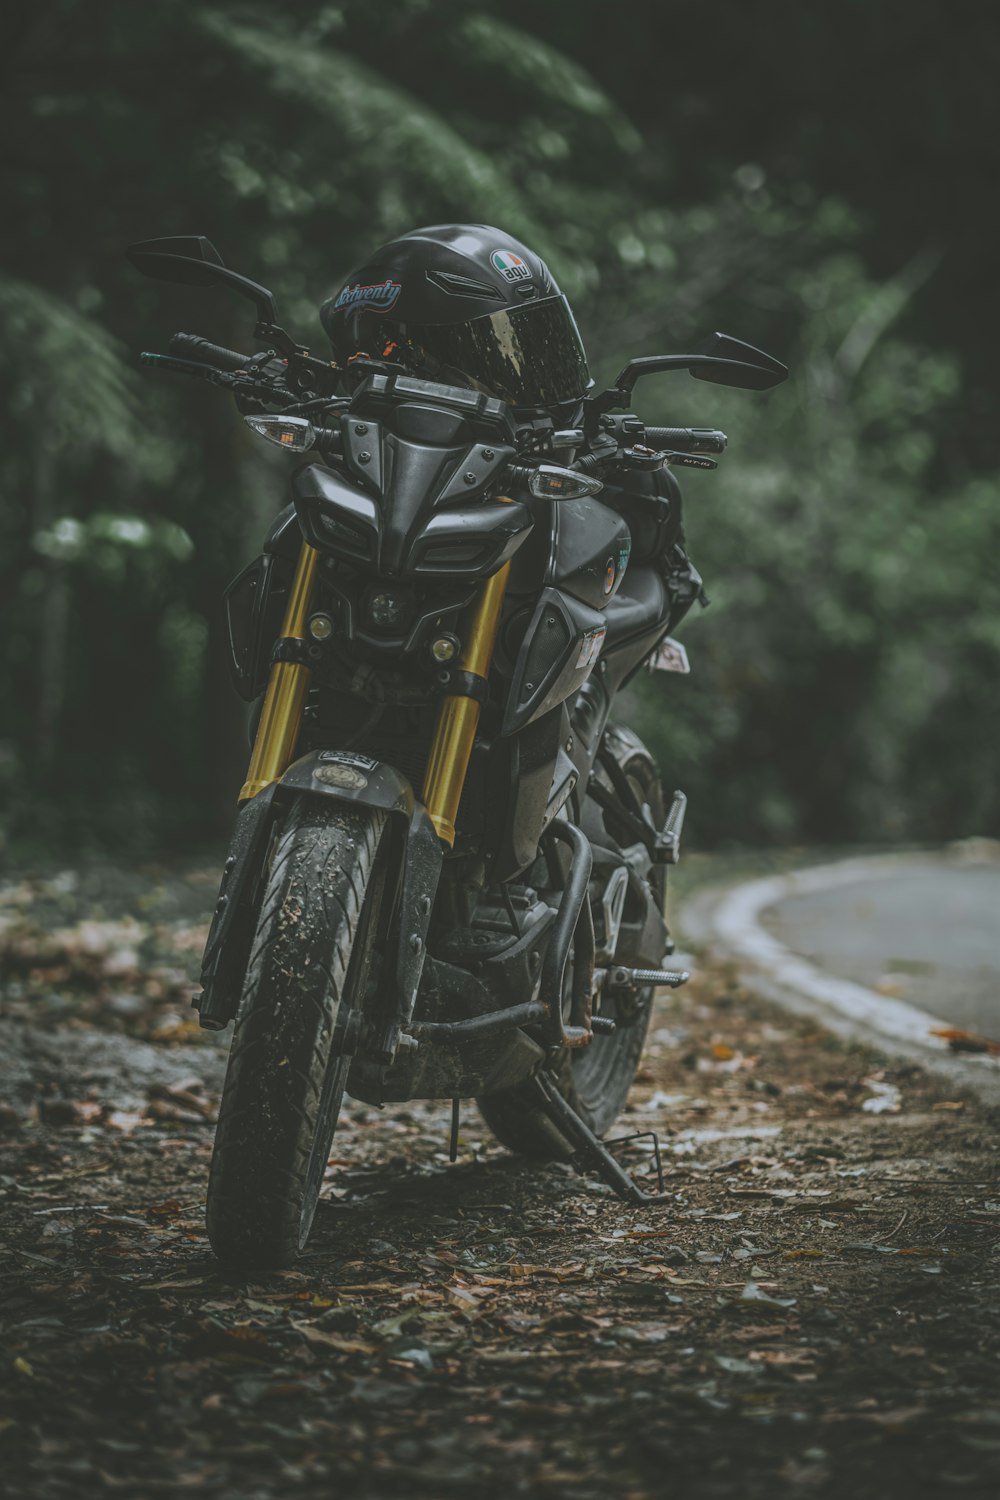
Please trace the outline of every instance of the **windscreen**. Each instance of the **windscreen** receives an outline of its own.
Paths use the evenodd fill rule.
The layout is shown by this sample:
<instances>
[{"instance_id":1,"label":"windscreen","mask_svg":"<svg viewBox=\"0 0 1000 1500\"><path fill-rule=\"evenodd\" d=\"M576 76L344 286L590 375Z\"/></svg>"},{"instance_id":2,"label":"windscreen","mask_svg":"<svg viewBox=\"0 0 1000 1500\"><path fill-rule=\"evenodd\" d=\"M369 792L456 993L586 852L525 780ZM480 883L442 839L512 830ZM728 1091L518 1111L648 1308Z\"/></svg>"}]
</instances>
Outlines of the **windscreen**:
<instances>
[{"instance_id":1,"label":"windscreen","mask_svg":"<svg viewBox=\"0 0 1000 1500\"><path fill-rule=\"evenodd\" d=\"M582 398L591 385L585 352L570 306L563 295L519 307L502 310L461 324L412 327L406 330L413 343L425 349L433 358L473 379L480 388L517 407L547 406Z\"/></svg>"}]
</instances>

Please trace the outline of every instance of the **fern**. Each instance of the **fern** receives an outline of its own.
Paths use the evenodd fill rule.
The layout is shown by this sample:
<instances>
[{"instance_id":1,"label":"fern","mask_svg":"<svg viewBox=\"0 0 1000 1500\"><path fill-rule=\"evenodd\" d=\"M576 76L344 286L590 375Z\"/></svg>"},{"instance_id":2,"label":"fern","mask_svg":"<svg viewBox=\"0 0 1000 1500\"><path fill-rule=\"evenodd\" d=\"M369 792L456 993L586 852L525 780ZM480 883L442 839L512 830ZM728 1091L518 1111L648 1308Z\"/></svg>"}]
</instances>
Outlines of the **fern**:
<instances>
[{"instance_id":1,"label":"fern","mask_svg":"<svg viewBox=\"0 0 1000 1500\"><path fill-rule=\"evenodd\" d=\"M40 445L72 446L78 451L104 449L123 457L137 440L138 428L133 377L122 346L96 321L72 307L68 302L39 286L8 276L0 276L0 330L7 368L16 372L6 400L12 418L31 423Z\"/></svg>"},{"instance_id":2,"label":"fern","mask_svg":"<svg viewBox=\"0 0 1000 1500\"><path fill-rule=\"evenodd\" d=\"M527 237L546 238L518 189L485 152L475 149L439 114L353 57L326 47L310 46L287 34L238 22L225 15L208 13L201 17L201 25L227 48L268 76L269 89L327 118L337 131L331 139L331 155L341 159L355 152L362 167L369 166L383 178L411 174L417 186L430 188L464 218L498 220Z\"/></svg>"}]
</instances>

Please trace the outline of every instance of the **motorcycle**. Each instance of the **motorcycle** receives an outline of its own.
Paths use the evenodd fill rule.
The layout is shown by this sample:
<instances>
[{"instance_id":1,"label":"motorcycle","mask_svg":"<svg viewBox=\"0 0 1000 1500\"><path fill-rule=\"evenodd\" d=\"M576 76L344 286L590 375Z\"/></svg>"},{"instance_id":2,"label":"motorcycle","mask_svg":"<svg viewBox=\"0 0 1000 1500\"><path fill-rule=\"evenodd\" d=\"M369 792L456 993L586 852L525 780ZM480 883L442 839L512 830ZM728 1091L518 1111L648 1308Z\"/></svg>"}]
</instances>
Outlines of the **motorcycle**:
<instances>
[{"instance_id":1,"label":"motorcycle","mask_svg":"<svg viewBox=\"0 0 1000 1500\"><path fill-rule=\"evenodd\" d=\"M234 686L258 710L254 743L204 956L199 1024L214 1031L235 1023L210 1173L207 1215L211 1246L224 1262L250 1267L287 1267L307 1244L345 1091L369 1104L451 1098L453 1159L460 1101L473 1097L498 1140L527 1157L565 1159L595 1170L628 1202L649 1199L601 1139L621 1111L639 1061L656 986L682 986L688 973L663 966L673 948L663 916L667 868L678 860L686 800L678 791L667 804L653 757L635 734L611 719L616 696L646 661L686 671L685 651L667 634L701 593L701 581L675 537L662 567L629 566L631 534L620 500L635 477L676 465L712 469L727 440L719 430L649 426L629 411L636 380L653 372L685 370L699 380L763 391L786 378L783 364L736 339L716 333L703 353L633 359L609 390L586 398L579 426L559 429L542 411L526 416L480 391L418 379L385 359L355 359L348 370L313 356L278 325L271 292L226 267L208 239L188 235L142 242L127 252L137 270L168 281L230 288L255 304L257 353L243 354L179 332L165 354L143 353L143 363L230 389L250 429L292 454L311 456L291 475L291 502L271 525L259 557L230 584L225 596ZM677 532L680 518L669 492L631 498Z\"/></svg>"}]
</instances>

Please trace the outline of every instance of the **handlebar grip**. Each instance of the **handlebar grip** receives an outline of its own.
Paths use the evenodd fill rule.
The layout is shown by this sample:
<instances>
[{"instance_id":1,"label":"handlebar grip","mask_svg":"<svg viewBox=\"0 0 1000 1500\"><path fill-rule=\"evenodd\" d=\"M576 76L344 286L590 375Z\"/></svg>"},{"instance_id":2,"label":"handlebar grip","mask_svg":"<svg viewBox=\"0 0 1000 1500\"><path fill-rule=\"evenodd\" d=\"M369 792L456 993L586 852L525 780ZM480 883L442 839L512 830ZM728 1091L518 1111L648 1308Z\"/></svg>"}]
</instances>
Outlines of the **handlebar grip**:
<instances>
[{"instance_id":1,"label":"handlebar grip","mask_svg":"<svg viewBox=\"0 0 1000 1500\"><path fill-rule=\"evenodd\" d=\"M246 369L253 357L218 346L201 337L184 333L177 333L171 337L168 346L172 355L223 370L232 371Z\"/></svg>"},{"instance_id":2,"label":"handlebar grip","mask_svg":"<svg viewBox=\"0 0 1000 1500\"><path fill-rule=\"evenodd\" d=\"M690 453L721 453L725 451L728 442L726 434L719 430L646 426L645 433L646 441L653 447L671 448Z\"/></svg>"},{"instance_id":3,"label":"handlebar grip","mask_svg":"<svg viewBox=\"0 0 1000 1500\"><path fill-rule=\"evenodd\" d=\"M342 434L339 428L320 427L315 429L315 445L322 453L339 456L343 451L343 443Z\"/></svg>"}]
</instances>

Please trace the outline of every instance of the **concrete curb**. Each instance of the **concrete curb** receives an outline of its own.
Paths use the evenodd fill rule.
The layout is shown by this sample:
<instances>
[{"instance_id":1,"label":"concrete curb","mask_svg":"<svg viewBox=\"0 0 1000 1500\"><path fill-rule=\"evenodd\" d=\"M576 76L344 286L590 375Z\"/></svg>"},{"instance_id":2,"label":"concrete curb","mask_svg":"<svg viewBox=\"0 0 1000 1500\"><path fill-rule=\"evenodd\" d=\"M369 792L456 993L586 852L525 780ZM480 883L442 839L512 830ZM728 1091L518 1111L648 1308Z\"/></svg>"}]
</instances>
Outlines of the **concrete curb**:
<instances>
[{"instance_id":1,"label":"concrete curb","mask_svg":"<svg viewBox=\"0 0 1000 1500\"><path fill-rule=\"evenodd\" d=\"M952 1053L946 1041L931 1034L933 1029L948 1027L949 1023L906 1002L829 974L783 945L759 923L761 913L789 896L822 891L890 875L919 863L925 857L916 853L856 858L697 893L680 909L679 924L684 939L692 945L735 963L742 982L785 1008L813 1018L842 1038L864 1042L940 1072L992 1103L1000 1103L1000 1057ZM953 856L958 860L965 858L960 849Z\"/></svg>"}]
</instances>

